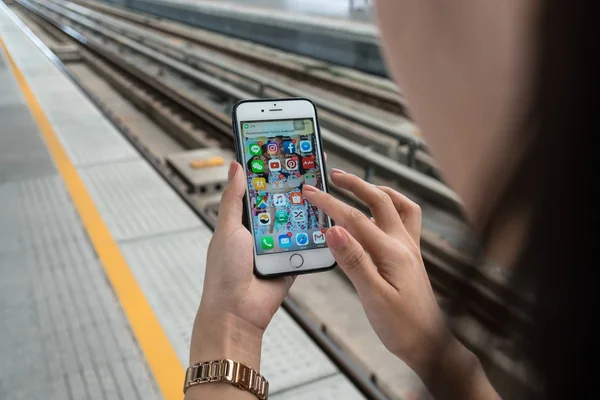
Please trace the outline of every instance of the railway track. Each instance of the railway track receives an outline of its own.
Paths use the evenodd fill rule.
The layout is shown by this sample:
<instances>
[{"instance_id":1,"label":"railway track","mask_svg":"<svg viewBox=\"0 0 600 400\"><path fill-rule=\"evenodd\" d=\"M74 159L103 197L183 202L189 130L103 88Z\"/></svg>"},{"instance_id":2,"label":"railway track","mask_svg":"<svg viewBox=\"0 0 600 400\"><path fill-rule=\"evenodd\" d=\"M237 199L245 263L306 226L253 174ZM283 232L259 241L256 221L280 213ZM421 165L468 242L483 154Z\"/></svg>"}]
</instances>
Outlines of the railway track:
<instances>
[{"instance_id":1,"label":"railway track","mask_svg":"<svg viewBox=\"0 0 600 400\"><path fill-rule=\"evenodd\" d=\"M239 53L252 53L255 60L261 53L229 43L223 43L223 38L216 40L213 35L200 41L196 38L200 35L188 35L190 39L180 40L181 35L177 33L164 33L166 29L157 29L151 21L144 25L138 18L134 27L129 21L132 17L131 12L116 18L115 13L122 15L122 11L112 9L108 14L70 3L59 1L52 1L80 16L103 26L118 34L139 42L205 73L250 93L255 97L282 97L299 96L308 97L316 101L321 111L323 126L343 133L354 141L369 146L391 158L406 160L406 164L412 167L419 165L421 169L433 173L431 159L427 156L424 142L417 136L413 134L416 128L409 120L396 114L380 111L380 107L368 107L364 101L350 101L350 97L355 98L362 95L369 87L355 80L346 80L338 85L346 88L359 86L365 89L360 91L349 90L352 96L341 96L326 90L327 82L335 78L331 76L311 85L302 80L302 74L297 74L301 79L290 79L285 73L286 69L280 65L277 72L258 64L244 61L244 57L230 55L232 47ZM383 100L391 92L379 90L378 97ZM93 2L95 8L104 6ZM211 48L204 43L213 43ZM289 62L281 65L294 65ZM262 60L268 57L262 56Z\"/></svg>"},{"instance_id":2,"label":"railway track","mask_svg":"<svg viewBox=\"0 0 600 400\"><path fill-rule=\"evenodd\" d=\"M36 3L31 1L32 7L40 7L63 26L76 27L80 37L84 37L85 45L129 70L133 70L151 86L158 87L170 97L175 97L190 110L220 116L222 126L229 123L229 111L234 103L243 98L256 97L253 93L216 78L197 68L198 63L181 60L182 55L171 52L160 52L155 45L150 46L148 38L129 38L122 30L116 31L106 28L107 20L101 23L95 22L53 2ZM430 201L440 207L456 214L460 213L460 203L456 195L442 183L389 157L383 157L379 150L388 149L391 143L376 135L372 127L363 125L356 122L342 127L332 124L328 114L321 112L321 125L328 129L323 129L323 138L329 150L340 153L346 158L351 158L354 162L354 170L361 169L358 173L374 180L380 179L390 182L394 182L425 201ZM231 135L231 129L224 133L224 135ZM209 103L202 101L209 98Z\"/></svg>"},{"instance_id":3,"label":"railway track","mask_svg":"<svg viewBox=\"0 0 600 400\"><path fill-rule=\"evenodd\" d=\"M59 31L68 42L77 43L80 58L141 109L145 110L162 128L185 148L210 148L217 147L228 149L232 147L231 124L228 111L233 96L248 97L246 93L235 87L225 87L207 77L165 56L146 57L149 50L128 38L106 35L91 22L78 20L81 16L52 2L40 2L32 0L15 0L35 22L56 36ZM459 291L470 301L464 305L469 314L485 329L501 337L507 334L504 325L507 320L511 325L529 323L526 313L528 302L502 284L491 280L474 267L471 260L441 249L435 238L425 236L422 240L423 256L436 291L446 298ZM357 145L332 132L324 133L324 141L334 164L350 158L354 161L361 155L359 173L370 168L371 178L404 188L407 186L421 195L433 190L422 183L420 174L393 160L386 160L372 167L362 151L356 151ZM360 369L321 331L323 327L304 315L300 307L290 298L285 306L313 338L370 398L387 398L365 372ZM121 121L113 115L112 119L165 178L210 226L215 226L216 204L199 201L196 196L188 194L188 188L166 164L163 159L155 154ZM438 202L451 210L449 199L429 194L425 200ZM363 204L334 188L335 193L363 210ZM485 348L474 349L478 354L493 361L493 357ZM96 99L97 103L109 113L106 106ZM472 340L466 334L462 334L464 341ZM372 159L382 159L374 151ZM500 321L496 319L497 314L505 318ZM126 51L133 48L139 53ZM84 88L86 82L79 82ZM190 80L192 75L198 80Z\"/></svg>"},{"instance_id":4,"label":"railway track","mask_svg":"<svg viewBox=\"0 0 600 400\"><path fill-rule=\"evenodd\" d=\"M149 27L175 37L180 38L229 55L257 66L262 70L273 71L289 77L297 81L305 82L343 95L398 115L406 115L406 107L402 95L395 86L387 80L361 75L361 79L356 79L357 71L349 71L345 68L337 68L321 61L310 59L306 57L291 56L283 52L250 42L221 35L213 32L190 27L152 16L129 11L125 9L97 2L82 0L77 0L73 2L143 27Z\"/></svg>"}]
</instances>

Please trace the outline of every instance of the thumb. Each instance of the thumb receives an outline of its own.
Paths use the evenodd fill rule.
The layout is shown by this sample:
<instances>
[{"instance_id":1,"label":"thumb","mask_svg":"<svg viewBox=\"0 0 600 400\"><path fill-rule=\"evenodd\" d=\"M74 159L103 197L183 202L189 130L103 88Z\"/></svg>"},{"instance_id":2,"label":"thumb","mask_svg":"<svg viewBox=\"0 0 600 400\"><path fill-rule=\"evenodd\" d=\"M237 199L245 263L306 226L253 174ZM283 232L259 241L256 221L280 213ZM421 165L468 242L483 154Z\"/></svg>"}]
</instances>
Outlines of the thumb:
<instances>
[{"instance_id":1,"label":"thumb","mask_svg":"<svg viewBox=\"0 0 600 400\"><path fill-rule=\"evenodd\" d=\"M219 207L218 217L215 231L220 231L231 232L242 224L243 204L243 199L246 192L246 184L245 175L242 167L237 162L233 161L230 166L228 176L229 181L222 195Z\"/></svg>"},{"instance_id":2,"label":"thumb","mask_svg":"<svg viewBox=\"0 0 600 400\"><path fill-rule=\"evenodd\" d=\"M382 279L375 267L361 245L343 228L339 226L334 226L327 231L326 238L331 252L340 267L352 282L358 292L368 289L378 282L378 280Z\"/></svg>"}]
</instances>

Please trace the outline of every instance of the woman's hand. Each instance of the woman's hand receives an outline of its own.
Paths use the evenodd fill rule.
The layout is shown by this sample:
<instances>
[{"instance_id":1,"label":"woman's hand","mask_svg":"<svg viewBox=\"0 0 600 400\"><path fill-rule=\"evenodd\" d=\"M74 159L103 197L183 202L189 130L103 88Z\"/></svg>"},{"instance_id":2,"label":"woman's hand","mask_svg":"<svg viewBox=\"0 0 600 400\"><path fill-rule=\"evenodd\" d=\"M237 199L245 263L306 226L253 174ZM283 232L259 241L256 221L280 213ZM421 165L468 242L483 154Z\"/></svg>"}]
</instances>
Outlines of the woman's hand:
<instances>
[{"instance_id":1,"label":"woman's hand","mask_svg":"<svg viewBox=\"0 0 600 400\"><path fill-rule=\"evenodd\" d=\"M374 220L371 220L358 210L313 187L305 185L303 192L308 201L330 216L338 225L329 229L326 237L330 248L338 264L351 280L356 289L369 321L386 348L406 362L414 371L418 373L437 398L465 398L486 398L490 387L484 374L483 387L477 383L475 390L471 388L473 373L480 373L479 362L453 336L447 328L427 275L420 252L421 214L419 206L404 196L389 188L374 186L353 175L334 169L331 174L333 183L339 187L350 191L365 203L371 210Z\"/></svg>"},{"instance_id":2,"label":"woman's hand","mask_svg":"<svg viewBox=\"0 0 600 400\"><path fill-rule=\"evenodd\" d=\"M202 298L196 319L191 344L191 364L213 359L232 358L241 361L258 370L263 333L286 295L294 279L290 277L268 280L258 280L253 273L254 245L252 235L242 223L243 199L246 189L246 180L242 168L236 161L230 166L229 181L221 200L217 225L208 250L206 269Z\"/></svg>"},{"instance_id":3,"label":"woman's hand","mask_svg":"<svg viewBox=\"0 0 600 400\"><path fill-rule=\"evenodd\" d=\"M304 194L307 200L332 218L338 224L327 231L327 242L338 264L354 284L372 326L388 350L402 358L415 370L427 357L426 350L439 340L440 333L445 333L443 317L434 295L420 254L419 243L421 227L421 214L419 206L400 194L389 188L373 186L354 175L333 170L331 175L334 183L339 187L350 191L370 207L374 222L358 210L321 191L316 191L311 187L305 185Z\"/></svg>"}]
</instances>

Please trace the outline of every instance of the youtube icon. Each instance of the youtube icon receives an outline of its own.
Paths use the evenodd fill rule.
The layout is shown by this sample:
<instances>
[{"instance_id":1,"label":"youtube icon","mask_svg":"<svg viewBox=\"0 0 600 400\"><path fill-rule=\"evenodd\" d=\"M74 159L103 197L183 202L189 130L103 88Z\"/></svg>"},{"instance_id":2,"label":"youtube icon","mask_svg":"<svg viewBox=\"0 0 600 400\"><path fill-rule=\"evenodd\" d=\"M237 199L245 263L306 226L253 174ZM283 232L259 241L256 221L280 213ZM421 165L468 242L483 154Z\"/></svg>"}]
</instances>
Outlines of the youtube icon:
<instances>
[{"instance_id":1,"label":"youtube icon","mask_svg":"<svg viewBox=\"0 0 600 400\"><path fill-rule=\"evenodd\" d=\"M268 163L269 170L272 172L276 172L281 171L281 161L278 159L270 159Z\"/></svg>"}]
</instances>

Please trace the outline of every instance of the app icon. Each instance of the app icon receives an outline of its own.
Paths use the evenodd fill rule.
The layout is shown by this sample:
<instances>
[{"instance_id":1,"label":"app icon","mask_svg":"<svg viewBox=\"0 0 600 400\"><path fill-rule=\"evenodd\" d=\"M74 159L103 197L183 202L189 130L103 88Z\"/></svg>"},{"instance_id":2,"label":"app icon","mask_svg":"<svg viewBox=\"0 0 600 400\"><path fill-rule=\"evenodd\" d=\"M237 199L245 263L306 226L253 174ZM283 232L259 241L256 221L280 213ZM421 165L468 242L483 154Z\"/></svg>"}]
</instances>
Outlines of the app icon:
<instances>
[{"instance_id":1,"label":"app icon","mask_svg":"<svg viewBox=\"0 0 600 400\"><path fill-rule=\"evenodd\" d=\"M259 224L262 225L268 225L270 222L270 215L267 213L260 213L258 216Z\"/></svg>"},{"instance_id":2,"label":"app icon","mask_svg":"<svg viewBox=\"0 0 600 400\"><path fill-rule=\"evenodd\" d=\"M265 190L266 188L266 180L265 178L257 177L253 179L253 185L256 191L257 190Z\"/></svg>"},{"instance_id":3,"label":"app icon","mask_svg":"<svg viewBox=\"0 0 600 400\"><path fill-rule=\"evenodd\" d=\"M284 194L274 194L273 197L273 203L275 207L281 207L286 205L286 195Z\"/></svg>"},{"instance_id":4,"label":"app icon","mask_svg":"<svg viewBox=\"0 0 600 400\"><path fill-rule=\"evenodd\" d=\"M262 153L262 147L259 145L255 143L250 145L249 145L248 149L250 154L254 156L255 155L261 155Z\"/></svg>"},{"instance_id":5,"label":"app icon","mask_svg":"<svg viewBox=\"0 0 600 400\"><path fill-rule=\"evenodd\" d=\"M277 212L276 210L276 219L277 223L283 224L288 222L288 215L286 211L282 210L278 210Z\"/></svg>"},{"instance_id":6,"label":"app icon","mask_svg":"<svg viewBox=\"0 0 600 400\"><path fill-rule=\"evenodd\" d=\"M244 129L248 129L249 127L249 125L248 124L244 124L243 127Z\"/></svg>"},{"instance_id":7,"label":"app icon","mask_svg":"<svg viewBox=\"0 0 600 400\"><path fill-rule=\"evenodd\" d=\"M270 172L276 172L281 171L281 161L278 159L270 159L268 164Z\"/></svg>"},{"instance_id":8,"label":"app icon","mask_svg":"<svg viewBox=\"0 0 600 400\"><path fill-rule=\"evenodd\" d=\"M301 152L305 153L313 151L312 150L312 144L310 140L303 140L301 141L300 142L300 148Z\"/></svg>"},{"instance_id":9,"label":"app icon","mask_svg":"<svg viewBox=\"0 0 600 400\"><path fill-rule=\"evenodd\" d=\"M271 155L277 154L279 151L279 147L277 143L275 142L268 142L267 145L267 153Z\"/></svg>"},{"instance_id":10,"label":"app icon","mask_svg":"<svg viewBox=\"0 0 600 400\"><path fill-rule=\"evenodd\" d=\"M316 175L312 174L306 174L305 177L305 183L312 186L316 186L317 184L317 180Z\"/></svg>"},{"instance_id":11,"label":"app icon","mask_svg":"<svg viewBox=\"0 0 600 400\"><path fill-rule=\"evenodd\" d=\"M302 232L296 235L296 241L297 245L302 246L304 246L308 244L309 240L308 236L306 233Z\"/></svg>"},{"instance_id":12,"label":"app icon","mask_svg":"<svg viewBox=\"0 0 600 400\"><path fill-rule=\"evenodd\" d=\"M257 196L255 200L256 204L256 208L266 208L267 206L266 196Z\"/></svg>"},{"instance_id":13,"label":"app icon","mask_svg":"<svg viewBox=\"0 0 600 400\"><path fill-rule=\"evenodd\" d=\"M253 160L251 163L251 169L253 173L261 173L265 172L265 168L264 163L262 160Z\"/></svg>"},{"instance_id":14,"label":"app icon","mask_svg":"<svg viewBox=\"0 0 600 400\"><path fill-rule=\"evenodd\" d=\"M297 208L292 210L292 217L294 222L305 222L306 218L306 214L305 210L300 208Z\"/></svg>"},{"instance_id":15,"label":"app icon","mask_svg":"<svg viewBox=\"0 0 600 400\"><path fill-rule=\"evenodd\" d=\"M279 246L282 248L287 248L291 246L292 244L292 238L287 235L280 235L278 239L279 241Z\"/></svg>"},{"instance_id":16,"label":"app icon","mask_svg":"<svg viewBox=\"0 0 600 400\"><path fill-rule=\"evenodd\" d=\"M312 233L313 241L316 244L322 244L326 242L325 232L321 231L315 231Z\"/></svg>"},{"instance_id":17,"label":"app icon","mask_svg":"<svg viewBox=\"0 0 600 400\"><path fill-rule=\"evenodd\" d=\"M286 169L289 171L298 170L298 157L290 157L285 160Z\"/></svg>"},{"instance_id":18,"label":"app icon","mask_svg":"<svg viewBox=\"0 0 600 400\"><path fill-rule=\"evenodd\" d=\"M272 188L275 189L283 189L284 187L284 181L282 180L277 180L273 182L272 183Z\"/></svg>"},{"instance_id":19,"label":"app icon","mask_svg":"<svg viewBox=\"0 0 600 400\"><path fill-rule=\"evenodd\" d=\"M287 179L287 186L290 188L294 188L299 187L301 183L299 178L298 177L294 175L290 175Z\"/></svg>"},{"instance_id":20,"label":"app icon","mask_svg":"<svg viewBox=\"0 0 600 400\"><path fill-rule=\"evenodd\" d=\"M262 249L267 250L273 249L274 247L274 240L272 236L265 236L261 238L261 245Z\"/></svg>"},{"instance_id":21,"label":"app icon","mask_svg":"<svg viewBox=\"0 0 600 400\"><path fill-rule=\"evenodd\" d=\"M310 155L312 156L302 158L302 165L305 170L309 169L313 169L315 167L315 163L314 156Z\"/></svg>"},{"instance_id":22,"label":"app icon","mask_svg":"<svg viewBox=\"0 0 600 400\"><path fill-rule=\"evenodd\" d=\"M298 205L303 204L303 197L301 193L299 192L292 192L290 195L290 202L295 205Z\"/></svg>"},{"instance_id":23,"label":"app icon","mask_svg":"<svg viewBox=\"0 0 600 400\"><path fill-rule=\"evenodd\" d=\"M284 153L290 153L288 154L295 153L296 153L296 144L291 141L284 141L283 144Z\"/></svg>"}]
</instances>

